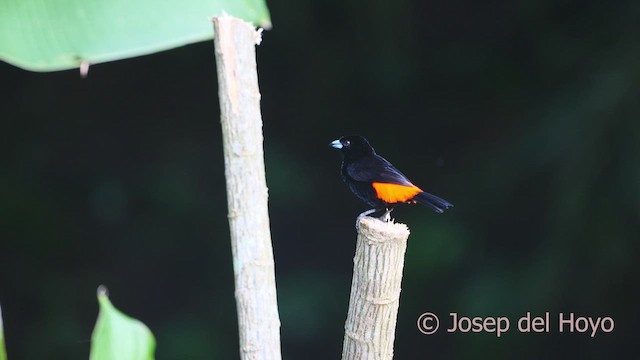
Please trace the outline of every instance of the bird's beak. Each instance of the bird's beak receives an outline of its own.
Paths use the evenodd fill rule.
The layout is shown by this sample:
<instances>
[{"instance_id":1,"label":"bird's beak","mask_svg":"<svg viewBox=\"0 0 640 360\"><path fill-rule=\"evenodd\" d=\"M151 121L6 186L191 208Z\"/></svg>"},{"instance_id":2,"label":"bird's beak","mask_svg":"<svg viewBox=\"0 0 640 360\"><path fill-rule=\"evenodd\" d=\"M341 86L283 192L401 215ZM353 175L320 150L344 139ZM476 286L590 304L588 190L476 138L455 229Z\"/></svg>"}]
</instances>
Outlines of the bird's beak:
<instances>
[{"instance_id":1,"label":"bird's beak","mask_svg":"<svg viewBox=\"0 0 640 360\"><path fill-rule=\"evenodd\" d=\"M330 143L330 146L334 148L339 149L343 148L343 146L340 140L335 140Z\"/></svg>"}]
</instances>

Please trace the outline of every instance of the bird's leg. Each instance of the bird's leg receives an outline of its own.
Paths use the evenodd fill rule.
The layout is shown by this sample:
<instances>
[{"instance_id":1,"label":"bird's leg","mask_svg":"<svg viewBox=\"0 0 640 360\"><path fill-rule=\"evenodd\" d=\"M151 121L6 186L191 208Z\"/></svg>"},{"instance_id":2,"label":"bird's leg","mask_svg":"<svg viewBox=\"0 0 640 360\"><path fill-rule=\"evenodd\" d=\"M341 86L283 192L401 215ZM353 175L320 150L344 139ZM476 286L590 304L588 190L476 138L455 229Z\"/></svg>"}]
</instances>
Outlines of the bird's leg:
<instances>
[{"instance_id":1,"label":"bird's leg","mask_svg":"<svg viewBox=\"0 0 640 360\"><path fill-rule=\"evenodd\" d=\"M359 231L359 226L360 220L364 217L374 213L380 209L372 208L372 209L365 211L358 215L355 226L357 231Z\"/></svg>"},{"instance_id":2,"label":"bird's leg","mask_svg":"<svg viewBox=\"0 0 640 360\"><path fill-rule=\"evenodd\" d=\"M379 210L374 208L369 210L368 210L358 215L358 218L363 218L361 217L367 216Z\"/></svg>"},{"instance_id":3,"label":"bird's leg","mask_svg":"<svg viewBox=\"0 0 640 360\"><path fill-rule=\"evenodd\" d=\"M385 209L385 213L379 218L381 221L388 222L392 220L390 214L393 210L394 208L393 207Z\"/></svg>"}]
</instances>

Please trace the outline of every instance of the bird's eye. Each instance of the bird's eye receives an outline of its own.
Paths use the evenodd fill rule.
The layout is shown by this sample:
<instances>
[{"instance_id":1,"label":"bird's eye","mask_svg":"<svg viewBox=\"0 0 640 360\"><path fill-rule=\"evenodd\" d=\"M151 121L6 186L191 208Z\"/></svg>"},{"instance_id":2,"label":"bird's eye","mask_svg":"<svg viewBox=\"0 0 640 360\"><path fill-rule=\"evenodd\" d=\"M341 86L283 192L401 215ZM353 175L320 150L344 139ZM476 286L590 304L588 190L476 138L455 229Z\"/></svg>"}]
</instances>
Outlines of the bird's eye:
<instances>
[{"instance_id":1,"label":"bird's eye","mask_svg":"<svg viewBox=\"0 0 640 360\"><path fill-rule=\"evenodd\" d=\"M349 140L345 140L344 142L344 146L349 146L350 145L350 141Z\"/></svg>"}]
</instances>

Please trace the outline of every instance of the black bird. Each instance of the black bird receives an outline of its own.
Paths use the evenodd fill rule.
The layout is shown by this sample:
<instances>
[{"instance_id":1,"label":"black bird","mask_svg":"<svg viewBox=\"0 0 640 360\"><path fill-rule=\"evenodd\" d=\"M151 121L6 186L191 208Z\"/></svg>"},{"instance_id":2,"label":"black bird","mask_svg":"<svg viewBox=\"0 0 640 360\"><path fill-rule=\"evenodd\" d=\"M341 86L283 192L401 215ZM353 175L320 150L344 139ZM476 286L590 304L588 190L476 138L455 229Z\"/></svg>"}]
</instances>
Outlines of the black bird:
<instances>
[{"instance_id":1,"label":"black bird","mask_svg":"<svg viewBox=\"0 0 640 360\"><path fill-rule=\"evenodd\" d=\"M391 212L399 203L418 203L431 207L436 213L441 213L454 205L443 199L428 193L413 184L397 169L389 162L377 154L367 140L360 136L347 136L329 143L332 148L339 149L343 156L341 169L342 179L356 196L374 208L360 214L358 219L376 212L386 210L380 219L384 221L389 221Z\"/></svg>"}]
</instances>

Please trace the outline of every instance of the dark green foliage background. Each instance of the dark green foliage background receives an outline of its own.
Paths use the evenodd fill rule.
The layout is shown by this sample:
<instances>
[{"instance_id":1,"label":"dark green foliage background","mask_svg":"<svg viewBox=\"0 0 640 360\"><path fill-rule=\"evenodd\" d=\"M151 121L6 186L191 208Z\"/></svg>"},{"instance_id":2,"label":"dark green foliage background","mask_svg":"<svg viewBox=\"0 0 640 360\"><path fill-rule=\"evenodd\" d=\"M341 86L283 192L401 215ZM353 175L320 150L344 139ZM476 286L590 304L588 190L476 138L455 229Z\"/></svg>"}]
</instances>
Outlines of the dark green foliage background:
<instances>
[{"instance_id":1,"label":"dark green foliage background","mask_svg":"<svg viewBox=\"0 0 640 360\"><path fill-rule=\"evenodd\" d=\"M348 301L355 239L354 217L367 208L353 197L339 179L339 156L326 146L339 135L360 133L417 184L457 205L443 216L421 207L399 208L394 216L411 227L395 345L397 359L627 358L638 335L640 207L640 24L640 3L632 1L415 2L270 1L274 26L258 49L268 182L284 356L288 359L339 359ZM229 243L213 45L205 42L155 55L92 67L88 79L80 79L76 71L44 74L30 73L0 63L2 119L0 130L0 291L10 359L86 359L97 310L95 288L106 283L115 306L145 322L158 337L157 359L233 359L238 357L231 251ZM569 312L591 316L612 316L617 324L612 334L558 334L554 319L551 334L520 334L514 329L498 340L493 334L419 334L414 323L424 311L446 314L510 316L512 323L527 312Z\"/></svg>"}]
</instances>

